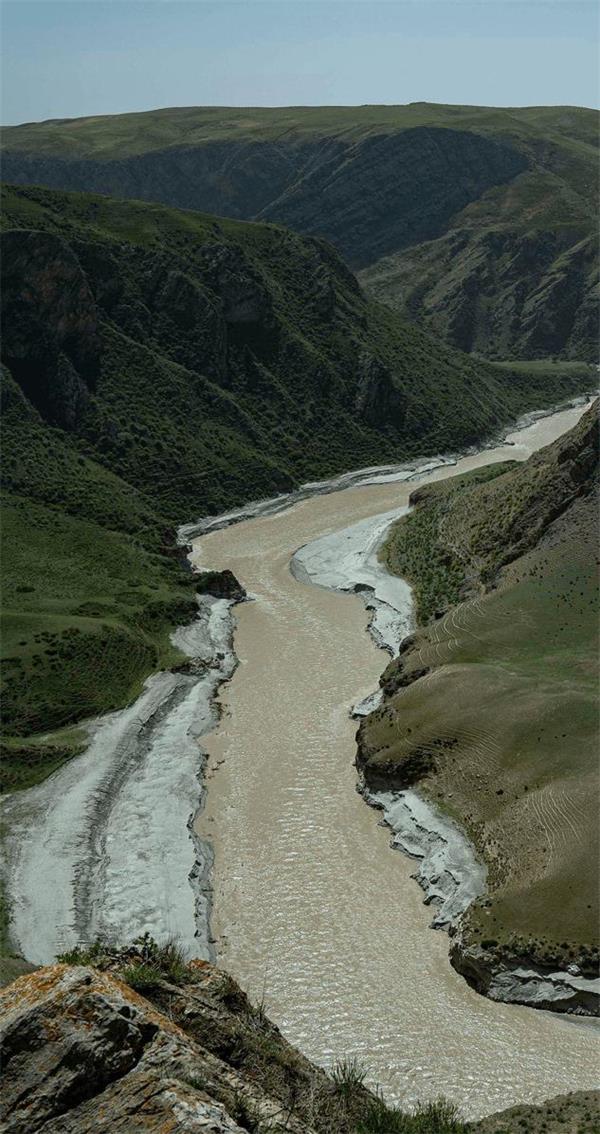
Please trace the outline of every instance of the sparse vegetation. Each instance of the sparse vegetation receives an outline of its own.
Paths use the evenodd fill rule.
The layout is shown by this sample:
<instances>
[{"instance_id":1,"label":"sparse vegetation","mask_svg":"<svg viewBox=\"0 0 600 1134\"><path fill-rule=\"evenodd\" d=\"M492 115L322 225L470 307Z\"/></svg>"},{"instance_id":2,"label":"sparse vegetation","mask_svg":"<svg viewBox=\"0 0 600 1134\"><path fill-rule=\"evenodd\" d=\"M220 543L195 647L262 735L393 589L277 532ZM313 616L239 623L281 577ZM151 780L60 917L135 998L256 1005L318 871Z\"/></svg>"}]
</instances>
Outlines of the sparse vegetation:
<instances>
[{"instance_id":1,"label":"sparse vegetation","mask_svg":"<svg viewBox=\"0 0 600 1134\"><path fill-rule=\"evenodd\" d=\"M489 896L473 905L462 925L462 944L455 957L459 965L462 947L478 947L493 966L507 960L551 970L575 964L590 978L598 972L598 917L597 842L597 707L598 614L596 585L598 453L597 410L590 410L576 428L520 466L453 479L417 491L415 511L395 525L385 550L386 563L415 584L421 627L406 648L388 667L382 679L390 699L361 726L361 761L367 778L401 786L409 773L432 800L461 822L487 863Z\"/></svg>"},{"instance_id":2,"label":"sparse vegetation","mask_svg":"<svg viewBox=\"0 0 600 1134\"><path fill-rule=\"evenodd\" d=\"M163 980L179 986L191 977L185 952L174 938L159 945L147 931L128 946L118 947L100 939L89 944L81 944L57 957L58 962L74 965L92 965L102 970L120 970L125 981L138 991L151 991Z\"/></svg>"},{"instance_id":3,"label":"sparse vegetation","mask_svg":"<svg viewBox=\"0 0 600 1134\"><path fill-rule=\"evenodd\" d=\"M330 1074L337 1094L341 1098L352 1098L364 1086L368 1071L367 1067L355 1056L341 1058L334 1064Z\"/></svg>"}]
</instances>

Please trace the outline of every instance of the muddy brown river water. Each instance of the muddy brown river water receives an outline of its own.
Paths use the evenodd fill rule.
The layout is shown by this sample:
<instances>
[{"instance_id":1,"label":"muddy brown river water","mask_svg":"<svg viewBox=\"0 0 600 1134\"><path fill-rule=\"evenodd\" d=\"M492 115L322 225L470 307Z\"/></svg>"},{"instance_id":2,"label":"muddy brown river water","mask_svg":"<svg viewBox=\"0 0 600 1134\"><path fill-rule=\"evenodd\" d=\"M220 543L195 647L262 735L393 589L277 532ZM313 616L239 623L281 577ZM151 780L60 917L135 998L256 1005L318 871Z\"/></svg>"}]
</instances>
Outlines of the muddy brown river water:
<instances>
[{"instance_id":1,"label":"muddy brown river water","mask_svg":"<svg viewBox=\"0 0 600 1134\"><path fill-rule=\"evenodd\" d=\"M245 521L196 540L194 558L201 567L230 567L256 600L237 607L236 649L240 663L231 683L222 690L223 721L205 743L209 753L207 802L198 830L215 845L213 929L218 959L265 1007L287 1037L313 1059L327 1065L340 1056L356 1056L368 1066L370 1083L379 1083L387 1099L407 1104L444 1094L459 1104L466 1117L477 1117L519 1101L536 1102L561 1092L598 1085L600 1049L592 1025L528 1009L493 1003L473 992L449 964L447 935L430 929L431 912L423 904L421 890L410 876L415 864L389 846L389 834L355 790L355 722L348 717L351 705L374 689L387 658L366 632L367 614L359 599L295 581L288 568L293 551L310 540L406 503L413 484L393 483L356 488L306 500L279 514ZM510 437L515 444L486 451L423 478L436 481L494 461L524 458L572 426L583 411L574 409L546 418Z\"/></svg>"}]
</instances>

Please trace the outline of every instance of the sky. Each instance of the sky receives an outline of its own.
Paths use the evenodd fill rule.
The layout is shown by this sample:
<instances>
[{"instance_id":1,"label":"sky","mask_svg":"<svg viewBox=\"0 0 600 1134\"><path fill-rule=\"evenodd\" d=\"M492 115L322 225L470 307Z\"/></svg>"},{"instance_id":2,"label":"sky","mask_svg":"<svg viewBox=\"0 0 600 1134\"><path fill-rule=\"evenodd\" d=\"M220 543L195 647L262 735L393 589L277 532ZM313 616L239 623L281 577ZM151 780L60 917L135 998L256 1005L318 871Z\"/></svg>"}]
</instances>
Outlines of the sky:
<instances>
[{"instance_id":1,"label":"sky","mask_svg":"<svg viewBox=\"0 0 600 1134\"><path fill-rule=\"evenodd\" d=\"M175 106L205 105L254 106L430 102L488 105L598 105L598 8L594 0L161 0L5 0L2 4L2 92L0 118L4 125L53 118L109 114Z\"/></svg>"}]
</instances>

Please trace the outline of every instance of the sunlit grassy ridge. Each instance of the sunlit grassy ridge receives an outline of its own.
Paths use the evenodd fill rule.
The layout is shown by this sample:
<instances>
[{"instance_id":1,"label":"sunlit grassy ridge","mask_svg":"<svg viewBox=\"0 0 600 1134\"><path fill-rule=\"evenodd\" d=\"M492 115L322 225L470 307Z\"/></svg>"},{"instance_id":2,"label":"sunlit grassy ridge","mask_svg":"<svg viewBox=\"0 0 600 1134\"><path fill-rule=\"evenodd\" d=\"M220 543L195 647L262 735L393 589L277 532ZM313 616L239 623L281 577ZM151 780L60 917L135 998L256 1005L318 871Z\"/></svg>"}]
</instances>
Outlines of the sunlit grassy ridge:
<instances>
[{"instance_id":1,"label":"sunlit grassy ridge","mask_svg":"<svg viewBox=\"0 0 600 1134\"><path fill-rule=\"evenodd\" d=\"M421 103L395 106L384 105L262 108L242 107L198 107L168 108L138 113L45 121L3 128L3 147L9 150L33 150L40 153L82 157L100 156L104 159L137 155L168 146L192 146L214 141L251 139L266 140L284 140L289 134L327 136L342 133L355 140L371 133L425 126L476 128L489 134L501 133L523 139L536 138L541 127L548 137L579 152L597 147L597 118L594 111L578 107L481 108L468 106Z\"/></svg>"},{"instance_id":2,"label":"sunlit grassy ridge","mask_svg":"<svg viewBox=\"0 0 600 1134\"><path fill-rule=\"evenodd\" d=\"M401 783L406 768L426 792L465 826L488 865L491 900L471 907L465 939L501 955L529 956L547 966L576 962L593 972L598 943L597 718L598 599L597 594L597 414L591 411L572 432L521 466L489 470L416 491L417 509L395 526L385 552L387 565L413 581L422 627L408 650L389 666L383 680L392 698L365 723L361 740L365 774Z\"/></svg>"}]
</instances>

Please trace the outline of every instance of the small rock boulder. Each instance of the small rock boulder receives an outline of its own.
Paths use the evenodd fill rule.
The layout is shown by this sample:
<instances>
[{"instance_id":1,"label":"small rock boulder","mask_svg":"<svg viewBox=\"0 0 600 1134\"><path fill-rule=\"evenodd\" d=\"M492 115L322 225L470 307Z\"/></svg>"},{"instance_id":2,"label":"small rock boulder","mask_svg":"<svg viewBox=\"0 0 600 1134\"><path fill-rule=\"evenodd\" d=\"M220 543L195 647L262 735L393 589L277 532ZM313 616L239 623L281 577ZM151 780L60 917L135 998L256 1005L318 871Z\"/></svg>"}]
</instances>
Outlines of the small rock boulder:
<instances>
[{"instance_id":1,"label":"small rock boulder","mask_svg":"<svg viewBox=\"0 0 600 1134\"><path fill-rule=\"evenodd\" d=\"M247 593L235 576L229 569L219 571L206 571L200 572L196 586L197 594L208 594L218 598L226 599L236 602L241 602L247 597Z\"/></svg>"}]
</instances>

